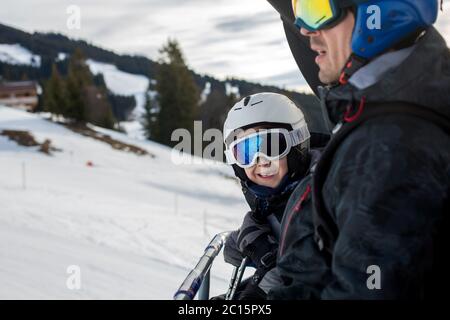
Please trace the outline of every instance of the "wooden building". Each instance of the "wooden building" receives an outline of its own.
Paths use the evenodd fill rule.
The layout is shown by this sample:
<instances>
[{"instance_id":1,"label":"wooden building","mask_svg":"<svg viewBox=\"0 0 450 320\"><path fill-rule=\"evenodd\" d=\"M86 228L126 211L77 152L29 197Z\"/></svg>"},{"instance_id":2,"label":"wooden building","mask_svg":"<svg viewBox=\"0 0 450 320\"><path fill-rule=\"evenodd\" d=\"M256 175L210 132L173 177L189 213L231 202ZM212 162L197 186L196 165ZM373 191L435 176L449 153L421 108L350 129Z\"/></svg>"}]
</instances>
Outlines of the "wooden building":
<instances>
[{"instance_id":1,"label":"wooden building","mask_svg":"<svg viewBox=\"0 0 450 320\"><path fill-rule=\"evenodd\" d=\"M26 110L31 111L35 110L38 105L38 83L34 81L25 81L9 82L3 81L5 82L0 82L0 105L4 105L18 108Z\"/></svg>"}]
</instances>

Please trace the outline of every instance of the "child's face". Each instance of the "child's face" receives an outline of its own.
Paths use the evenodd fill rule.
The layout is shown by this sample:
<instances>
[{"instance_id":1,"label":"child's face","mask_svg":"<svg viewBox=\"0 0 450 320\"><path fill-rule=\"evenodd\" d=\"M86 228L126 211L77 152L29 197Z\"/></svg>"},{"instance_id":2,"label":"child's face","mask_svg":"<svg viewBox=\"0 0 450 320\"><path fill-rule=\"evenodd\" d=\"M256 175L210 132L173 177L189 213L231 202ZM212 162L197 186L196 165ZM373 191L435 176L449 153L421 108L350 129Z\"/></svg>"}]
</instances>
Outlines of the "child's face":
<instances>
[{"instance_id":1,"label":"child's face","mask_svg":"<svg viewBox=\"0 0 450 320\"><path fill-rule=\"evenodd\" d=\"M250 180L256 184L267 187L276 188L284 177L288 172L288 166L286 157L273 161L268 160L264 156L260 156L254 166L244 169L247 176ZM242 132L238 137L239 138L249 135L260 129L257 127L248 129Z\"/></svg>"}]
</instances>

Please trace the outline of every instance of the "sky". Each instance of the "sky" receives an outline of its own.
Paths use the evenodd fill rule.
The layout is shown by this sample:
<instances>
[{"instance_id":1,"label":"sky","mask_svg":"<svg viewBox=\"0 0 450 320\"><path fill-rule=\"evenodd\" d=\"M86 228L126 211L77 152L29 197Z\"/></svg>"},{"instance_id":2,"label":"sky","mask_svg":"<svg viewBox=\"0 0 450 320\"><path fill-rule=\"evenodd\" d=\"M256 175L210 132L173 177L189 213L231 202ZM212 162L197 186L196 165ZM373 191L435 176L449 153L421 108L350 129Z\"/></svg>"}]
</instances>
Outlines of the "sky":
<instances>
[{"instance_id":1,"label":"sky","mask_svg":"<svg viewBox=\"0 0 450 320\"><path fill-rule=\"evenodd\" d=\"M104 48L118 53L137 54L156 60L159 56L158 50L170 37L179 41L189 66L199 73L211 75L220 79L232 77L265 83L302 91L309 89L298 70L290 52L278 14L266 0L71 0L13 0L0 11L0 22L30 32L58 32L75 39L82 39ZM437 26L450 44L450 0L444 0L444 13L440 14ZM72 12L67 11L71 5L76 5L80 10L80 29L70 28L66 24Z\"/></svg>"}]
</instances>

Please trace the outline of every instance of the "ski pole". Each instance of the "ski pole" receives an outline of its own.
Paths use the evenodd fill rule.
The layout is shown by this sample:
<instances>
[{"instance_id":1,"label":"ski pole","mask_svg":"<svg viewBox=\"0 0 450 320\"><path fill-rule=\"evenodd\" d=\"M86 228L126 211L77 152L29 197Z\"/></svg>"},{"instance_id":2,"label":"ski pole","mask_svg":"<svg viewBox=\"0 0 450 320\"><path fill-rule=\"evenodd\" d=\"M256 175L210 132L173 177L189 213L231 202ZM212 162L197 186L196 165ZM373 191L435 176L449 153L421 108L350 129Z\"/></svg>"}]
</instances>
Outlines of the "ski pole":
<instances>
[{"instance_id":1,"label":"ski pole","mask_svg":"<svg viewBox=\"0 0 450 320\"><path fill-rule=\"evenodd\" d=\"M209 244L206 248L203 255L198 262L194 269L192 269L181 285L177 291L174 296L174 300L193 300L205 278L208 274L210 270L212 264L214 260L221 250L224 244L230 233L231 232L224 232L216 235ZM209 283L205 283L206 286L209 286ZM206 290L206 287L203 288Z\"/></svg>"},{"instance_id":2,"label":"ski pole","mask_svg":"<svg viewBox=\"0 0 450 320\"><path fill-rule=\"evenodd\" d=\"M226 294L225 299L226 300L230 300L230 297L233 286L234 288L234 283L237 276L238 268L236 265L233 269L233 272L230 280L229 287Z\"/></svg>"},{"instance_id":3,"label":"ski pole","mask_svg":"<svg viewBox=\"0 0 450 320\"><path fill-rule=\"evenodd\" d=\"M236 290L242 279L246 266L247 265L248 257L244 257L237 271L236 277L231 290L228 301L229 300L233 300L236 292Z\"/></svg>"},{"instance_id":4,"label":"ski pole","mask_svg":"<svg viewBox=\"0 0 450 320\"><path fill-rule=\"evenodd\" d=\"M211 270L208 270L208 271L204 277L202 282L198 291L198 300L209 300L210 282L210 276Z\"/></svg>"}]
</instances>

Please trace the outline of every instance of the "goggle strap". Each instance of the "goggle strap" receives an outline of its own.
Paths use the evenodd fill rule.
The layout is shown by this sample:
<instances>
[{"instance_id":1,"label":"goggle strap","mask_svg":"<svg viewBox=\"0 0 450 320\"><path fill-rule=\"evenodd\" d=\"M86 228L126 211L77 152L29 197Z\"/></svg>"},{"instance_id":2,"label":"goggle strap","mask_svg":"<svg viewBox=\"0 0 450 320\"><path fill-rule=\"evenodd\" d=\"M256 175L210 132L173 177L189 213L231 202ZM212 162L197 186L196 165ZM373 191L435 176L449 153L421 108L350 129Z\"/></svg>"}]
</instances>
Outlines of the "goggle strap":
<instances>
[{"instance_id":1,"label":"goggle strap","mask_svg":"<svg viewBox=\"0 0 450 320\"><path fill-rule=\"evenodd\" d=\"M224 152L226 157L227 163L228 164L232 164L236 163L236 159L235 161L233 154L232 156L232 150L228 149Z\"/></svg>"},{"instance_id":2,"label":"goggle strap","mask_svg":"<svg viewBox=\"0 0 450 320\"><path fill-rule=\"evenodd\" d=\"M340 8L344 8L352 6L357 4L359 2L356 0L340 0L342 1L338 1L339 5ZM364 2L363 0L362 2Z\"/></svg>"},{"instance_id":3,"label":"goggle strap","mask_svg":"<svg viewBox=\"0 0 450 320\"><path fill-rule=\"evenodd\" d=\"M344 8L355 6L356 6L363 3L368 2L368 0L340 0L339 2L338 0L339 6L339 7Z\"/></svg>"},{"instance_id":4,"label":"goggle strap","mask_svg":"<svg viewBox=\"0 0 450 320\"><path fill-rule=\"evenodd\" d=\"M310 138L310 134L308 129L307 126L302 126L301 128L293 130L294 131L289 132L289 135L291 140L292 146L296 146L299 145L305 141Z\"/></svg>"}]
</instances>

